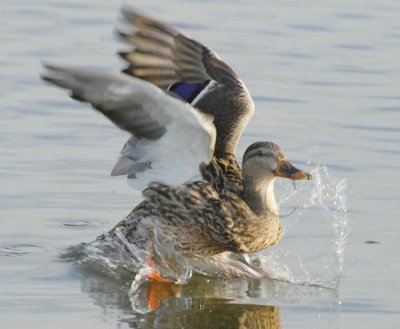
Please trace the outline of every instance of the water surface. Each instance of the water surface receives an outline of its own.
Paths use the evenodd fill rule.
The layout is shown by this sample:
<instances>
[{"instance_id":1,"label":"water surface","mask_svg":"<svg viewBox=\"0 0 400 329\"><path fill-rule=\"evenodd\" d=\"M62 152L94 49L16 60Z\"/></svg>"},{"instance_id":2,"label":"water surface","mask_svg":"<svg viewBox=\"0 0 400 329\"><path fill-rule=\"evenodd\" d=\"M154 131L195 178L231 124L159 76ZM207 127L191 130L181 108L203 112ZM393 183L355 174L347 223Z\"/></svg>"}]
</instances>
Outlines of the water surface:
<instances>
[{"instance_id":1,"label":"water surface","mask_svg":"<svg viewBox=\"0 0 400 329\"><path fill-rule=\"evenodd\" d=\"M130 189L123 179L111 179L108 174L127 136L87 106L69 100L63 92L42 83L38 78L41 60L116 71L122 66L114 54L121 46L112 35L120 4L107 1L4 1L0 6L2 14L0 69L1 86L0 91L0 212L2 223L0 231L0 322L6 328L130 328L239 328L241 324L253 328L392 328L399 322L399 233L400 105L399 87L400 79L400 5L394 0L374 1L259 1L135 1L132 5L142 11L176 25L217 51L241 76L254 96L256 112L240 142L239 155L252 142L266 139L278 143L293 162L318 174L319 179L307 186L298 183L295 194L287 181L278 185L282 213L291 215L283 218L287 234L280 243L263 254L272 275L280 280L218 280L195 276L176 298L165 299L158 311L142 314L137 311L140 307L128 294L131 277L111 277L92 268L78 268L57 259L67 247L89 241L108 230L127 214L141 195Z\"/></svg>"}]
</instances>

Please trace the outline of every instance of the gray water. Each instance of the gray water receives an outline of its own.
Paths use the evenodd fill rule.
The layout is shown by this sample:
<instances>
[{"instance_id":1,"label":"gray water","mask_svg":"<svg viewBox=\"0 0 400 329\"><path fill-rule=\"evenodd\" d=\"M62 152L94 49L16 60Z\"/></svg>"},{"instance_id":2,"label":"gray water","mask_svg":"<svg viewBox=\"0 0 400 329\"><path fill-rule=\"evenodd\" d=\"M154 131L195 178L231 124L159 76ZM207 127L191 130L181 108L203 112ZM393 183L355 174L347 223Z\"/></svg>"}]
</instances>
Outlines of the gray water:
<instances>
[{"instance_id":1,"label":"gray water","mask_svg":"<svg viewBox=\"0 0 400 329\"><path fill-rule=\"evenodd\" d=\"M131 2L134 7L177 26L217 51L245 81L255 100L256 112L240 142L238 153L242 154L247 145L260 139L277 142L293 162L313 172L317 179L308 185L298 183L295 193L289 182L281 182L278 188L286 233L283 241L261 255L273 279L245 279L223 280L194 276L178 296L165 299L156 311L144 314L139 313L141 297L129 295L131 277L112 277L93 267L78 268L58 258L70 246L89 241L112 227L138 202L140 193L129 188L124 179L110 179L109 172L127 136L88 107L68 99L63 91L45 85L38 78L41 60L115 71L123 65L113 54L122 47L111 34L121 3L108 1L3 0L1 4L0 99L0 323L2 328L276 328L396 328L400 322L399 245L400 93L400 2L393 0L353 1L169 1L143 0Z\"/></svg>"}]
</instances>

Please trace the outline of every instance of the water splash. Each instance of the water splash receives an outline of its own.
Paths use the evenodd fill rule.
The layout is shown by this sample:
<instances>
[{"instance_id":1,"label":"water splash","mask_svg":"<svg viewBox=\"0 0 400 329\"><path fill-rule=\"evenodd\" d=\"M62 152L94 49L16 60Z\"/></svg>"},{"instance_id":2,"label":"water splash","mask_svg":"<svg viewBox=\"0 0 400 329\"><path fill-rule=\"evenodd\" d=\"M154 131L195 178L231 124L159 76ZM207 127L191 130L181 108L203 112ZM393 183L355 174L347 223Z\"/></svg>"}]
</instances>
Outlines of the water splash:
<instances>
[{"instance_id":1,"label":"water splash","mask_svg":"<svg viewBox=\"0 0 400 329\"><path fill-rule=\"evenodd\" d=\"M311 204L316 206L325 211L325 213L333 219L332 223L334 231L333 244L334 242L334 251L336 251L336 265L338 280L343 269L345 244L348 233L348 216L345 193L347 188L347 184L346 179L336 179L331 177L328 172L326 167L317 167L316 170L321 172L316 176L316 186L311 197ZM324 176L328 184L324 184L323 180Z\"/></svg>"},{"instance_id":2,"label":"water splash","mask_svg":"<svg viewBox=\"0 0 400 329\"><path fill-rule=\"evenodd\" d=\"M68 248L66 252L59 256L60 260L73 262L75 265L96 271L115 279L124 279L129 278L132 282L132 290L143 283L151 272L156 270L161 276L165 278L180 284L186 284L192 275L192 268L184 257L175 250L171 242L161 234L157 228L154 228L154 239L152 247L153 251L151 255L146 251L129 242L126 238L123 228L117 228L113 230L113 234L106 233L97 239L89 243L84 243Z\"/></svg>"},{"instance_id":3,"label":"water splash","mask_svg":"<svg viewBox=\"0 0 400 329\"><path fill-rule=\"evenodd\" d=\"M84 243L68 248L67 251L59 256L60 260L72 262L77 266L85 270L89 269L96 272L101 273L111 278L119 280L124 279L131 280L142 268L146 266L145 255L144 251L140 250L135 246L127 242L123 234L117 231L113 236L107 233L102 236L101 239L97 239L89 243Z\"/></svg>"},{"instance_id":4,"label":"water splash","mask_svg":"<svg viewBox=\"0 0 400 329\"><path fill-rule=\"evenodd\" d=\"M346 189L346 180L332 177L325 166L318 165L312 170L313 178L312 184L300 184L294 189L289 186L281 187L280 205L281 213L290 215L283 216L282 220L285 228L285 235L276 247L271 248L252 258L258 260L265 271L273 278L299 284L314 285L331 288L337 287L340 281L340 275L343 268L345 243L347 234L347 226L348 218L345 193Z\"/></svg>"}]
</instances>

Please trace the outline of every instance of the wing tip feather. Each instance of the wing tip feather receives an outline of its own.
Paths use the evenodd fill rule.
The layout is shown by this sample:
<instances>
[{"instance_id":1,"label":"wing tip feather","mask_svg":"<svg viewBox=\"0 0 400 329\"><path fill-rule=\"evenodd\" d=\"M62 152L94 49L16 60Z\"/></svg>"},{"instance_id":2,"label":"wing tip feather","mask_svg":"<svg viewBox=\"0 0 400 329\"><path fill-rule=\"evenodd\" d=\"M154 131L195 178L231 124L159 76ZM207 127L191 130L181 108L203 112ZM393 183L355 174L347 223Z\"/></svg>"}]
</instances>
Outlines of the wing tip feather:
<instances>
[{"instance_id":1,"label":"wing tip feather","mask_svg":"<svg viewBox=\"0 0 400 329\"><path fill-rule=\"evenodd\" d=\"M134 163L133 161L126 157L123 156L119 158L113 167L110 174L111 177L126 175L128 174L130 166Z\"/></svg>"}]
</instances>

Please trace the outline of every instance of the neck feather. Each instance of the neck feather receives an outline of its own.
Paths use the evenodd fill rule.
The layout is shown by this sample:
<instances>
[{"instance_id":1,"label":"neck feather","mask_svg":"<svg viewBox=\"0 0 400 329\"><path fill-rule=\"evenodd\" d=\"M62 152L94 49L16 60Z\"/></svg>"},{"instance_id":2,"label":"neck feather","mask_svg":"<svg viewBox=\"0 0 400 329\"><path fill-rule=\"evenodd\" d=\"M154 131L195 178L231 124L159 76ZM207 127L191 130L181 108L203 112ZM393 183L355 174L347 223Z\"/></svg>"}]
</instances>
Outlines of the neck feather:
<instances>
[{"instance_id":1,"label":"neck feather","mask_svg":"<svg viewBox=\"0 0 400 329\"><path fill-rule=\"evenodd\" d=\"M255 182L251 180L245 180L243 190L244 198L247 203L254 212L258 215L269 211L277 215L278 215L278 207L275 199L274 188L274 177L266 180Z\"/></svg>"}]
</instances>

